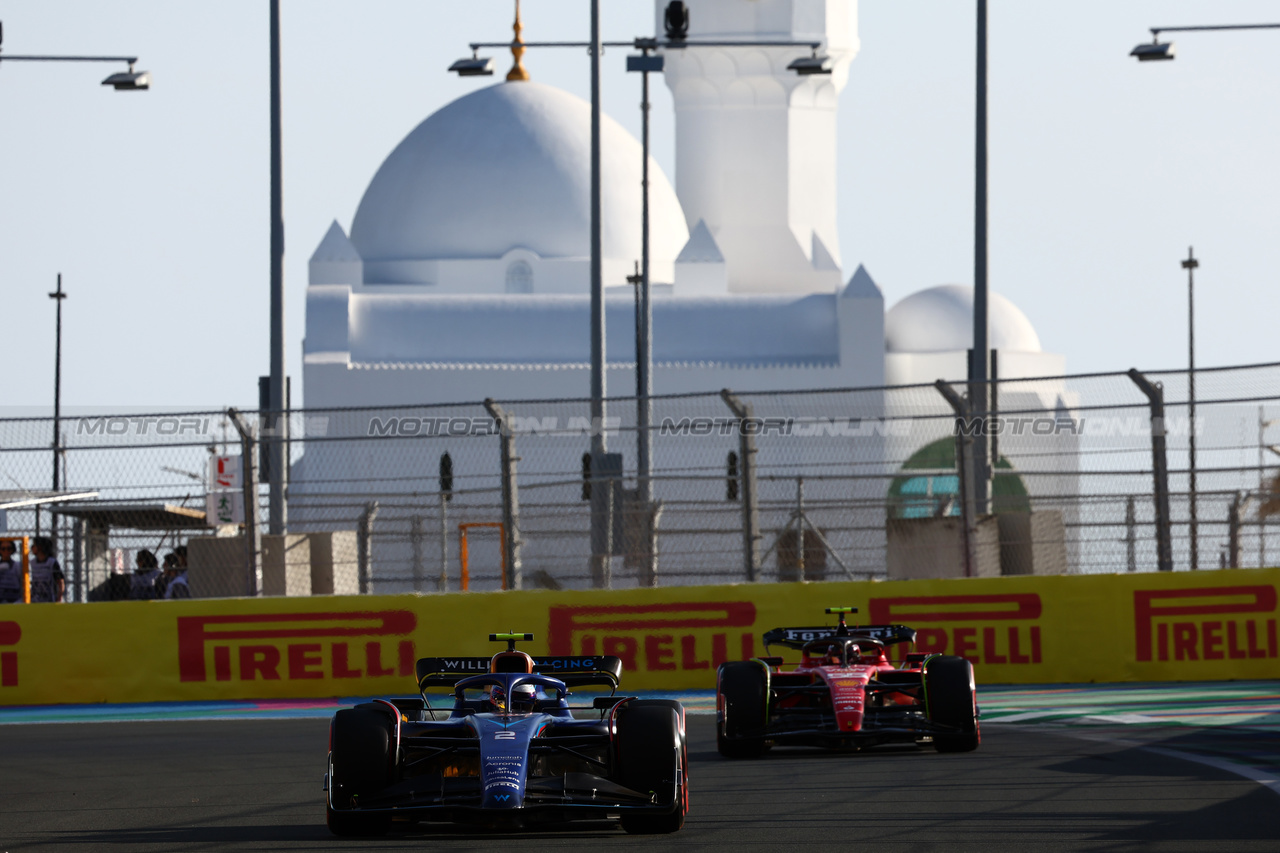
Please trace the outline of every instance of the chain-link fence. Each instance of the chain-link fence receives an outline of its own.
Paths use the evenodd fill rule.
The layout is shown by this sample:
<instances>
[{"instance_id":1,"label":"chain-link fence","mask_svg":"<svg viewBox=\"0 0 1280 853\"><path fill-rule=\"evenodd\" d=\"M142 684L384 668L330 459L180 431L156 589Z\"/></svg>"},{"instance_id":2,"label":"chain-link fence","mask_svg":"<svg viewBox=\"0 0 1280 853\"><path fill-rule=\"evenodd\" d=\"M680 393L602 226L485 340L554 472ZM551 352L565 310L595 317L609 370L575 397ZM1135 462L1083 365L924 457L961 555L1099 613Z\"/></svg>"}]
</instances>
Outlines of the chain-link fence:
<instances>
[{"instance_id":1,"label":"chain-link fence","mask_svg":"<svg viewBox=\"0 0 1280 853\"><path fill-rule=\"evenodd\" d=\"M62 418L56 452L51 418L0 419L0 456L8 536L50 536L64 569L68 601L171 595L378 593L467 589L625 587L743 581L1145 571L1273 564L1280 555L1280 541L1268 515L1280 507L1275 485L1280 439L1280 364L1196 371L1193 412L1187 372L1123 373L998 381L957 403L965 383L877 388L653 397L650 425L652 500L647 500L637 465L636 400L611 398L602 424L592 423L588 400L521 400L434 406L293 411L288 418L287 535L268 523L269 449L279 440L256 412L76 413ZM183 571L137 572L143 551L190 566L178 590L165 587ZM62 491L94 495L44 496L57 457ZM1143 381L1163 396L1163 417L1156 420ZM592 454L593 435L602 429L609 455Z\"/></svg>"}]
</instances>

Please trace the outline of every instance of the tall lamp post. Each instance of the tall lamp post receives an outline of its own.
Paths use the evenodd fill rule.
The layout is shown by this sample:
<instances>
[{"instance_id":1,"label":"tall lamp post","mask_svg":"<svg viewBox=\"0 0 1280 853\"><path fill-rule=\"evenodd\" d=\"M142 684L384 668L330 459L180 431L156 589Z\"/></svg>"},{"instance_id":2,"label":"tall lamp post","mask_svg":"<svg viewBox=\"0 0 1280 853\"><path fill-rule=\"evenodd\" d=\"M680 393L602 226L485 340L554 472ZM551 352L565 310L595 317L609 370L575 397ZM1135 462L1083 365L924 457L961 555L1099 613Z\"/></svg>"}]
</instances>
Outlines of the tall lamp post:
<instances>
[{"instance_id":1,"label":"tall lamp post","mask_svg":"<svg viewBox=\"0 0 1280 853\"><path fill-rule=\"evenodd\" d=\"M53 425L53 464L52 489L55 493L59 491L61 485L60 470L61 443L60 430L61 347L62 333L62 302L68 297L62 288L62 276L60 272L57 276L57 286L55 291L47 295L56 302L55 366L54 410Z\"/></svg>"},{"instance_id":2,"label":"tall lamp post","mask_svg":"<svg viewBox=\"0 0 1280 853\"><path fill-rule=\"evenodd\" d=\"M687 40L688 16L673 18L669 9L667 16L667 39L639 38L623 42L605 42L600 39L599 0L591 0L591 42L525 42L518 37L512 42L471 42L472 56L455 61L448 69L462 76L491 76L494 72L493 58L477 56L479 48L508 48L521 51L531 47L588 48L591 56L591 331L591 392L592 442L592 577L597 586L610 585L608 567L613 548L612 538L613 476L599 477L606 469L607 443L604 426L606 412L605 333L600 202L600 56L604 47L631 47L642 51L641 56L628 56L628 71L643 71L643 88L642 247L643 260L638 282L637 359L638 435L637 439L638 487L647 511L652 500L652 486L650 434L652 377L651 305L649 299L648 144L648 72L662 70L662 56L650 56L650 50L706 46L808 47L812 55L795 59L787 67L799 75L830 74L833 66L828 56L818 55L821 41L759 40Z\"/></svg>"},{"instance_id":3,"label":"tall lamp post","mask_svg":"<svg viewBox=\"0 0 1280 853\"><path fill-rule=\"evenodd\" d=\"M139 59L135 56L75 55L28 55L3 53L3 24L0 22L0 62L33 62L122 63L127 64L127 70L110 74L102 81L102 85L109 85L116 91L144 91L150 88L151 76L149 71L137 71L134 67ZM66 297L61 286L61 274L58 273L56 292L48 294L57 303L55 367L55 390L53 434L53 464L52 487L55 493L59 490L61 483L60 391L61 333L62 302ZM39 532L39 506L36 510L36 527Z\"/></svg>"},{"instance_id":4,"label":"tall lamp post","mask_svg":"<svg viewBox=\"0 0 1280 853\"><path fill-rule=\"evenodd\" d=\"M1199 261L1194 257L1193 248L1189 248L1188 258L1181 262L1181 267L1187 270L1188 280L1188 339L1189 359L1188 382L1189 454L1189 521L1190 543L1190 570L1198 570L1198 524L1196 432L1195 351L1194 322L1194 271L1199 265Z\"/></svg>"},{"instance_id":5,"label":"tall lamp post","mask_svg":"<svg viewBox=\"0 0 1280 853\"><path fill-rule=\"evenodd\" d=\"M268 399L268 429L265 438L267 473L269 477L268 512L268 532L274 535L283 534L287 528L287 505L285 500L289 462L286 456L288 420L286 411L284 301L284 229L282 209L282 168L280 50L280 0L271 0L269 18L269 50L270 172L270 320Z\"/></svg>"},{"instance_id":6,"label":"tall lamp post","mask_svg":"<svg viewBox=\"0 0 1280 853\"><path fill-rule=\"evenodd\" d=\"M976 36L975 193L973 347L969 368L970 379L969 404L971 413L985 417L988 409L988 387L990 356L989 339L988 302L987 107L987 0L976 0ZM989 442L984 429L984 438L973 445L973 493L977 513L982 514L989 512L990 483Z\"/></svg>"},{"instance_id":7,"label":"tall lamp post","mask_svg":"<svg viewBox=\"0 0 1280 853\"><path fill-rule=\"evenodd\" d=\"M1194 336L1194 270L1200 264L1189 249L1189 257L1180 263L1188 272L1188 324L1189 363L1188 386L1189 441L1189 494L1190 566L1193 570L1198 568L1198 537L1196 447ZM1176 54L1174 41L1160 42L1160 33L1175 32L1230 31L1245 30L1280 29L1280 23L1261 24L1207 25L1160 27L1151 27L1152 42L1139 44L1129 54L1141 62L1174 60Z\"/></svg>"}]
</instances>

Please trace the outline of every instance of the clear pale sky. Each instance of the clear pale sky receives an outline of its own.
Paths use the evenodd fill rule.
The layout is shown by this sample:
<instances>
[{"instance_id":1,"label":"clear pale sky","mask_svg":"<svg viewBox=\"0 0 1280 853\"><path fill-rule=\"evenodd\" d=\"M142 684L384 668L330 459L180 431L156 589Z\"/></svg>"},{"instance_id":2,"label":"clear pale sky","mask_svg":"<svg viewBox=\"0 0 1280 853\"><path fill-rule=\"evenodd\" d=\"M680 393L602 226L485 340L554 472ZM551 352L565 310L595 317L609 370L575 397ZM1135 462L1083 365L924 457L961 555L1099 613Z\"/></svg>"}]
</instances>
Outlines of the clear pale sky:
<instances>
[{"instance_id":1,"label":"clear pale sky","mask_svg":"<svg viewBox=\"0 0 1280 853\"><path fill-rule=\"evenodd\" d=\"M98 84L115 66L0 62L0 288L6 331L4 404L48 407L53 395L54 278L65 274L63 405L217 407L256 402L256 378L268 368L268 44L266 0L187 1L11 0L0 4L7 53L135 54L156 79L150 92L117 93ZM1280 31L1179 34L1176 61L1140 65L1126 54L1155 25L1280 22L1280 6L1258 0L1080 0L1070 3L990 1L990 283L1026 311L1047 350L1065 353L1070 372L1179 367L1186 363L1186 289L1179 263L1192 243L1202 262L1197 281L1197 362L1212 365L1280 360L1277 334L1280 204ZM972 282L973 3L959 0L862 0L858 9L862 47L841 100L839 186L842 260L848 273L864 262L891 304L915 290L942 283ZM415 125L442 105L492 80L458 79L445 70L474 41L510 37L511 0L283 0L282 29L288 358L298 404L307 261L333 218L348 228L365 186L384 158ZM590 22L586 0L524 0L526 39L586 39ZM589 97L588 60L582 51L529 51L525 62L534 78ZM639 79L624 73L622 49L604 56L604 110L638 134ZM623 39L653 32L653 4L647 0L604 0L604 38ZM666 86L657 85L654 114L655 156L673 179L673 118Z\"/></svg>"}]
</instances>

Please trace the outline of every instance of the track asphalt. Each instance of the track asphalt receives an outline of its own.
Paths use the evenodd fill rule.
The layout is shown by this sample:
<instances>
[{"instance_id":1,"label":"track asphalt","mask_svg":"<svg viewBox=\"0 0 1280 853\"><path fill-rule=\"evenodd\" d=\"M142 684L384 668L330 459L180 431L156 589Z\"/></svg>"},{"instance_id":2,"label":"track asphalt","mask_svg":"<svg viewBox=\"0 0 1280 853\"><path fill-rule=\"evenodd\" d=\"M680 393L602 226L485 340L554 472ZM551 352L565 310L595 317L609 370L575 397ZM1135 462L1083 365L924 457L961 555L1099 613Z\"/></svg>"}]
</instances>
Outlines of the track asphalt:
<instances>
[{"instance_id":1,"label":"track asphalt","mask_svg":"<svg viewBox=\"0 0 1280 853\"><path fill-rule=\"evenodd\" d=\"M329 714L344 703L236 703L0 709L0 757L0 850L143 851L396 849L487 850L509 846L772 850L793 846L853 847L878 851L1183 850L1274 851L1280 849L1280 810L1274 765L1280 744L1280 702L1275 683L982 689L984 744L972 754L940 755L926 749L877 750L855 755L776 749L757 762L726 761L715 753L713 715L690 715L692 809L684 831L664 838L632 838L606 823L493 837L468 828L428 825L399 829L386 839L352 841L332 838L324 827L321 785ZM707 694L686 697L693 710L710 710Z\"/></svg>"}]
</instances>

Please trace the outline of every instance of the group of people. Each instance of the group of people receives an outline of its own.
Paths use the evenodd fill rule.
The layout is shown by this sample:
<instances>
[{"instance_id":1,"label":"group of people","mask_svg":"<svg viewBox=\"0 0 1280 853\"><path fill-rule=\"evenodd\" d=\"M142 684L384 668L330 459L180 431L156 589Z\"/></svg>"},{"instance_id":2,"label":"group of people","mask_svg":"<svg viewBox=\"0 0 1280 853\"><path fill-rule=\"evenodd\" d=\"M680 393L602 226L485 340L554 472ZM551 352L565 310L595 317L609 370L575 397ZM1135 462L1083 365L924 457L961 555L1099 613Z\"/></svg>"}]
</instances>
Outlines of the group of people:
<instances>
[{"instance_id":1,"label":"group of people","mask_svg":"<svg viewBox=\"0 0 1280 853\"><path fill-rule=\"evenodd\" d=\"M138 550L135 560L136 567L132 576L128 578L127 593L122 582L108 597L114 599L144 600L153 599L182 599L191 597L187 579L187 546L179 546L164 556L162 567L154 552L146 549ZM119 577L122 581L125 576L113 576L112 581Z\"/></svg>"},{"instance_id":2,"label":"group of people","mask_svg":"<svg viewBox=\"0 0 1280 853\"><path fill-rule=\"evenodd\" d=\"M65 578L60 565L53 555L53 543L49 537L38 536L31 539L28 563L30 575L31 602L61 602L65 593ZM17 553L17 542L12 539L0 540L0 603L15 603L24 601L22 559Z\"/></svg>"},{"instance_id":3,"label":"group of people","mask_svg":"<svg viewBox=\"0 0 1280 853\"><path fill-rule=\"evenodd\" d=\"M142 549L136 553L136 569L132 575L112 575L106 582L103 598L111 600L183 599L192 597L187 580L187 546L179 546L163 557L163 568L153 551ZM30 540L29 566L31 602L62 602L67 585L61 566L53 555L54 547L50 537L37 536ZM0 542L0 603L16 603L24 601L22 559L17 553L17 541L3 538Z\"/></svg>"}]
</instances>

